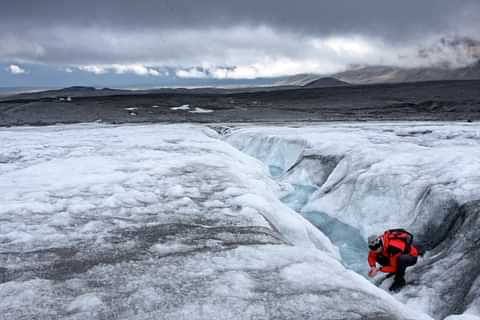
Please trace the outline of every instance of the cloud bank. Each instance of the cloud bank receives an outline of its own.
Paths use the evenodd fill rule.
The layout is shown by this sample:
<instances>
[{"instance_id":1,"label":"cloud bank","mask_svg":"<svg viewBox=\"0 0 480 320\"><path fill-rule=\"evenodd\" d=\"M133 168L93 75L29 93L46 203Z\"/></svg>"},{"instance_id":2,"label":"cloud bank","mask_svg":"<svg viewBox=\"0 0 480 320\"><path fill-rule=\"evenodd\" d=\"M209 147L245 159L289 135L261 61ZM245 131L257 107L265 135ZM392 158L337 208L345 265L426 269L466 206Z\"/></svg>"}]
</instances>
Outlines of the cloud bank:
<instances>
[{"instance_id":1,"label":"cloud bank","mask_svg":"<svg viewBox=\"0 0 480 320\"><path fill-rule=\"evenodd\" d=\"M344 70L353 64L377 64L409 67L426 66L459 67L475 62L479 55L477 38L480 27L480 4L475 0L452 1L448 0L396 1L365 0L361 1L339 0L335 1L307 0L294 2L281 0L245 1L210 0L202 1L159 1L147 0L137 3L119 0L69 2L50 0L41 1L25 0L2 5L0 12L0 62L18 66L25 64L43 64L71 71L98 74L133 74L148 77L162 76L167 68L175 68L177 77L188 78L246 79L260 77L271 77L311 72L326 74Z\"/></svg>"},{"instance_id":2,"label":"cloud bank","mask_svg":"<svg viewBox=\"0 0 480 320\"><path fill-rule=\"evenodd\" d=\"M92 73L97 74L104 74L112 72L118 74L125 74L129 73L142 76L160 76L161 72L156 69L152 68L139 64L129 64L125 65L117 64L111 65L91 65L77 66L78 70ZM65 72L73 72L72 68L66 68L70 70Z\"/></svg>"}]
</instances>

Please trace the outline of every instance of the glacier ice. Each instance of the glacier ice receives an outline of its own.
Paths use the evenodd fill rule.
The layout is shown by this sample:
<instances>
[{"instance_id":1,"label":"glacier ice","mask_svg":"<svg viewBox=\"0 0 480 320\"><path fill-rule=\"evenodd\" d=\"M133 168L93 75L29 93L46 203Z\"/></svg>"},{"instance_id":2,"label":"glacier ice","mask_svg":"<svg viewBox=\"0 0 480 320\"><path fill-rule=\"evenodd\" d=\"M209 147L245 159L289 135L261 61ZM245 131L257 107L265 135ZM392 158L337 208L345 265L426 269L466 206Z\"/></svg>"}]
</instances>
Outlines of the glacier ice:
<instances>
[{"instance_id":1,"label":"glacier ice","mask_svg":"<svg viewBox=\"0 0 480 320\"><path fill-rule=\"evenodd\" d=\"M152 318L177 319L311 318L330 319L429 319L427 313L438 319L477 319L480 313L479 189L480 179L480 127L476 124L446 123L409 123L339 124L333 123L298 128L258 126L232 130L223 126L218 132L225 135L225 141L211 128L193 125L144 125L110 126L95 124L0 129L0 316L9 319L148 319ZM400 226L413 230L426 255L407 274L408 287L393 297L357 273L365 274L365 240L369 233Z\"/></svg>"},{"instance_id":2,"label":"glacier ice","mask_svg":"<svg viewBox=\"0 0 480 320\"><path fill-rule=\"evenodd\" d=\"M427 315L406 306L342 264L337 249L327 236L282 202L278 196L289 189L271 178L263 163L243 153L220 139L216 132L203 126L187 125L140 125L108 126L95 123L65 126L0 128L0 220L0 317L7 319L241 319L249 318L266 319L431 319ZM299 153L273 164L285 170L280 174L289 176L288 167L311 167L300 163L302 148L294 146Z\"/></svg>"},{"instance_id":3,"label":"glacier ice","mask_svg":"<svg viewBox=\"0 0 480 320\"><path fill-rule=\"evenodd\" d=\"M416 242L426 254L407 275L411 285L396 297L410 306L418 308L440 319L453 314L465 314L457 317L474 317L479 315L479 256L478 213L480 194L480 128L479 124L455 123L396 123L340 124L334 123L300 127L248 127L230 133L225 139L239 149L271 166L279 167L275 178L283 187L281 196L284 201L320 227L339 247L346 246L350 248L342 253L344 262L351 268L360 271L354 261L362 256L354 257L350 256L358 235L365 240L368 235L393 227L404 227L415 232ZM285 153L277 152L272 143L279 144ZM332 235L339 236L346 231L347 239L335 239ZM352 238L348 242L348 229L344 225L350 226Z\"/></svg>"}]
</instances>

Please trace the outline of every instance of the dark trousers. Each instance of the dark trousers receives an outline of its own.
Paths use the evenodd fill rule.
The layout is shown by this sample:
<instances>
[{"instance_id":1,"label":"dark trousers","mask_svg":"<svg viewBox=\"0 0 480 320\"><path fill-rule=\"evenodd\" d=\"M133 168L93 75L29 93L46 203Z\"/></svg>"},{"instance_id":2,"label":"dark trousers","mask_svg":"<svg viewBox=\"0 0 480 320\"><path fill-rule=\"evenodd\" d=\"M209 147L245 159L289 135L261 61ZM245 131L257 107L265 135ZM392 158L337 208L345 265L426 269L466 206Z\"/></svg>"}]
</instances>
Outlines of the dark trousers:
<instances>
[{"instance_id":1,"label":"dark trousers","mask_svg":"<svg viewBox=\"0 0 480 320\"><path fill-rule=\"evenodd\" d=\"M397 257L397 271L393 274L398 278L404 278L406 268L415 265L417 262L417 257L411 256L407 254L403 254ZM380 265L384 266L388 266L389 264L389 259L386 257L382 256L378 256L377 261Z\"/></svg>"},{"instance_id":2,"label":"dark trousers","mask_svg":"<svg viewBox=\"0 0 480 320\"><path fill-rule=\"evenodd\" d=\"M401 278L404 278L406 268L415 265L417 262L418 257L408 255L406 254L402 254L404 255L400 255L397 259L397 266L396 279L397 277Z\"/></svg>"}]
</instances>

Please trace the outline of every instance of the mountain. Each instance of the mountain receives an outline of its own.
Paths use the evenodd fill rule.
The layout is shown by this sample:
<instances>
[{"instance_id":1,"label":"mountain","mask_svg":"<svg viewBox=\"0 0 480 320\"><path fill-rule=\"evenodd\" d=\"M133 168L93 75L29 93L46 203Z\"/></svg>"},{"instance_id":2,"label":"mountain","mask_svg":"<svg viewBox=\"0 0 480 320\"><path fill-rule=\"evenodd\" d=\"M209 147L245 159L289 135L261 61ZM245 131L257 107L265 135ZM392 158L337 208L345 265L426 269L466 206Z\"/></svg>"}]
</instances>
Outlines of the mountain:
<instances>
[{"instance_id":1,"label":"mountain","mask_svg":"<svg viewBox=\"0 0 480 320\"><path fill-rule=\"evenodd\" d=\"M480 59L479 61L465 67L453 68L445 66L409 68L405 68L390 66L364 66L356 67L346 71L334 74L329 77L317 74L301 74L287 77L275 83L275 85L292 86L319 87L343 86L351 84L401 83L406 82L438 81L449 80L480 80Z\"/></svg>"},{"instance_id":2,"label":"mountain","mask_svg":"<svg viewBox=\"0 0 480 320\"><path fill-rule=\"evenodd\" d=\"M331 87L342 86L346 86L350 85L348 82L342 81L332 77L322 77L324 78L317 79L310 82L304 85L303 86L303 87L308 88L312 88Z\"/></svg>"},{"instance_id":3,"label":"mountain","mask_svg":"<svg viewBox=\"0 0 480 320\"><path fill-rule=\"evenodd\" d=\"M370 66L362 67L335 74L334 77L340 80L355 84L388 83L413 82L449 80L475 80L480 79L480 60L475 63L466 67L456 68L428 67L416 68L405 68L385 66Z\"/></svg>"},{"instance_id":4,"label":"mountain","mask_svg":"<svg viewBox=\"0 0 480 320\"><path fill-rule=\"evenodd\" d=\"M451 80L476 80L480 79L480 41L466 37L454 37L450 38L442 38L433 44L421 48L412 59L419 61L429 67L418 67L406 68L391 66L374 65L353 67L346 71L330 75L329 77L352 84L394 83ZM326 77L325 75L311 74L300 74L295 76L287 77L276 83L283 85L303 86Z\"/></svg>"},{"instance_id":5,"label":"mountain","mask_svg":"<svg viewBox=\"0 0 480 320\"><path fill-rule=\"evenodd\" d=\"M319 88L324 87L328 87L345 86L350 84L346 82L333 77L329 77L324 75L315 74L311 74L300 74L286 77L274 83L274 86L295 87Z\"/></svg>"}]
</instances>

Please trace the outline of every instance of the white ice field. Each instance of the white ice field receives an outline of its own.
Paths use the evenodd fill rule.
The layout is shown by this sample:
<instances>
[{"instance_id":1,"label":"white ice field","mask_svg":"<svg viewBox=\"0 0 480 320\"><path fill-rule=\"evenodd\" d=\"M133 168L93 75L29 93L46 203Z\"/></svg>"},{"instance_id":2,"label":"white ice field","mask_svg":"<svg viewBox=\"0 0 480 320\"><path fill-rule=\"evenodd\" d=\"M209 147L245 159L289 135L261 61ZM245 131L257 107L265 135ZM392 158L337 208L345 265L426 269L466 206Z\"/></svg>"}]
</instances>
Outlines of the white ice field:
<instances>
[{"instance_id":1,"label":"white ice field","mask_svg":"<svg viewBox=\"0 0 480 320\"><path fill-rule=\"evenodd\" d=\"M274 127L258 125L218 131L202 125L107 125L95 124L0 128L0 319L432 319L480 319L480 205L480 154L480 125L463 123L350 123ZM391 295L378 281L365 278L367 236L391 227L404 227L413 231L426 252L417 265L407 271L407 287L399 294Z\"/></svg>"}]
</instances>

